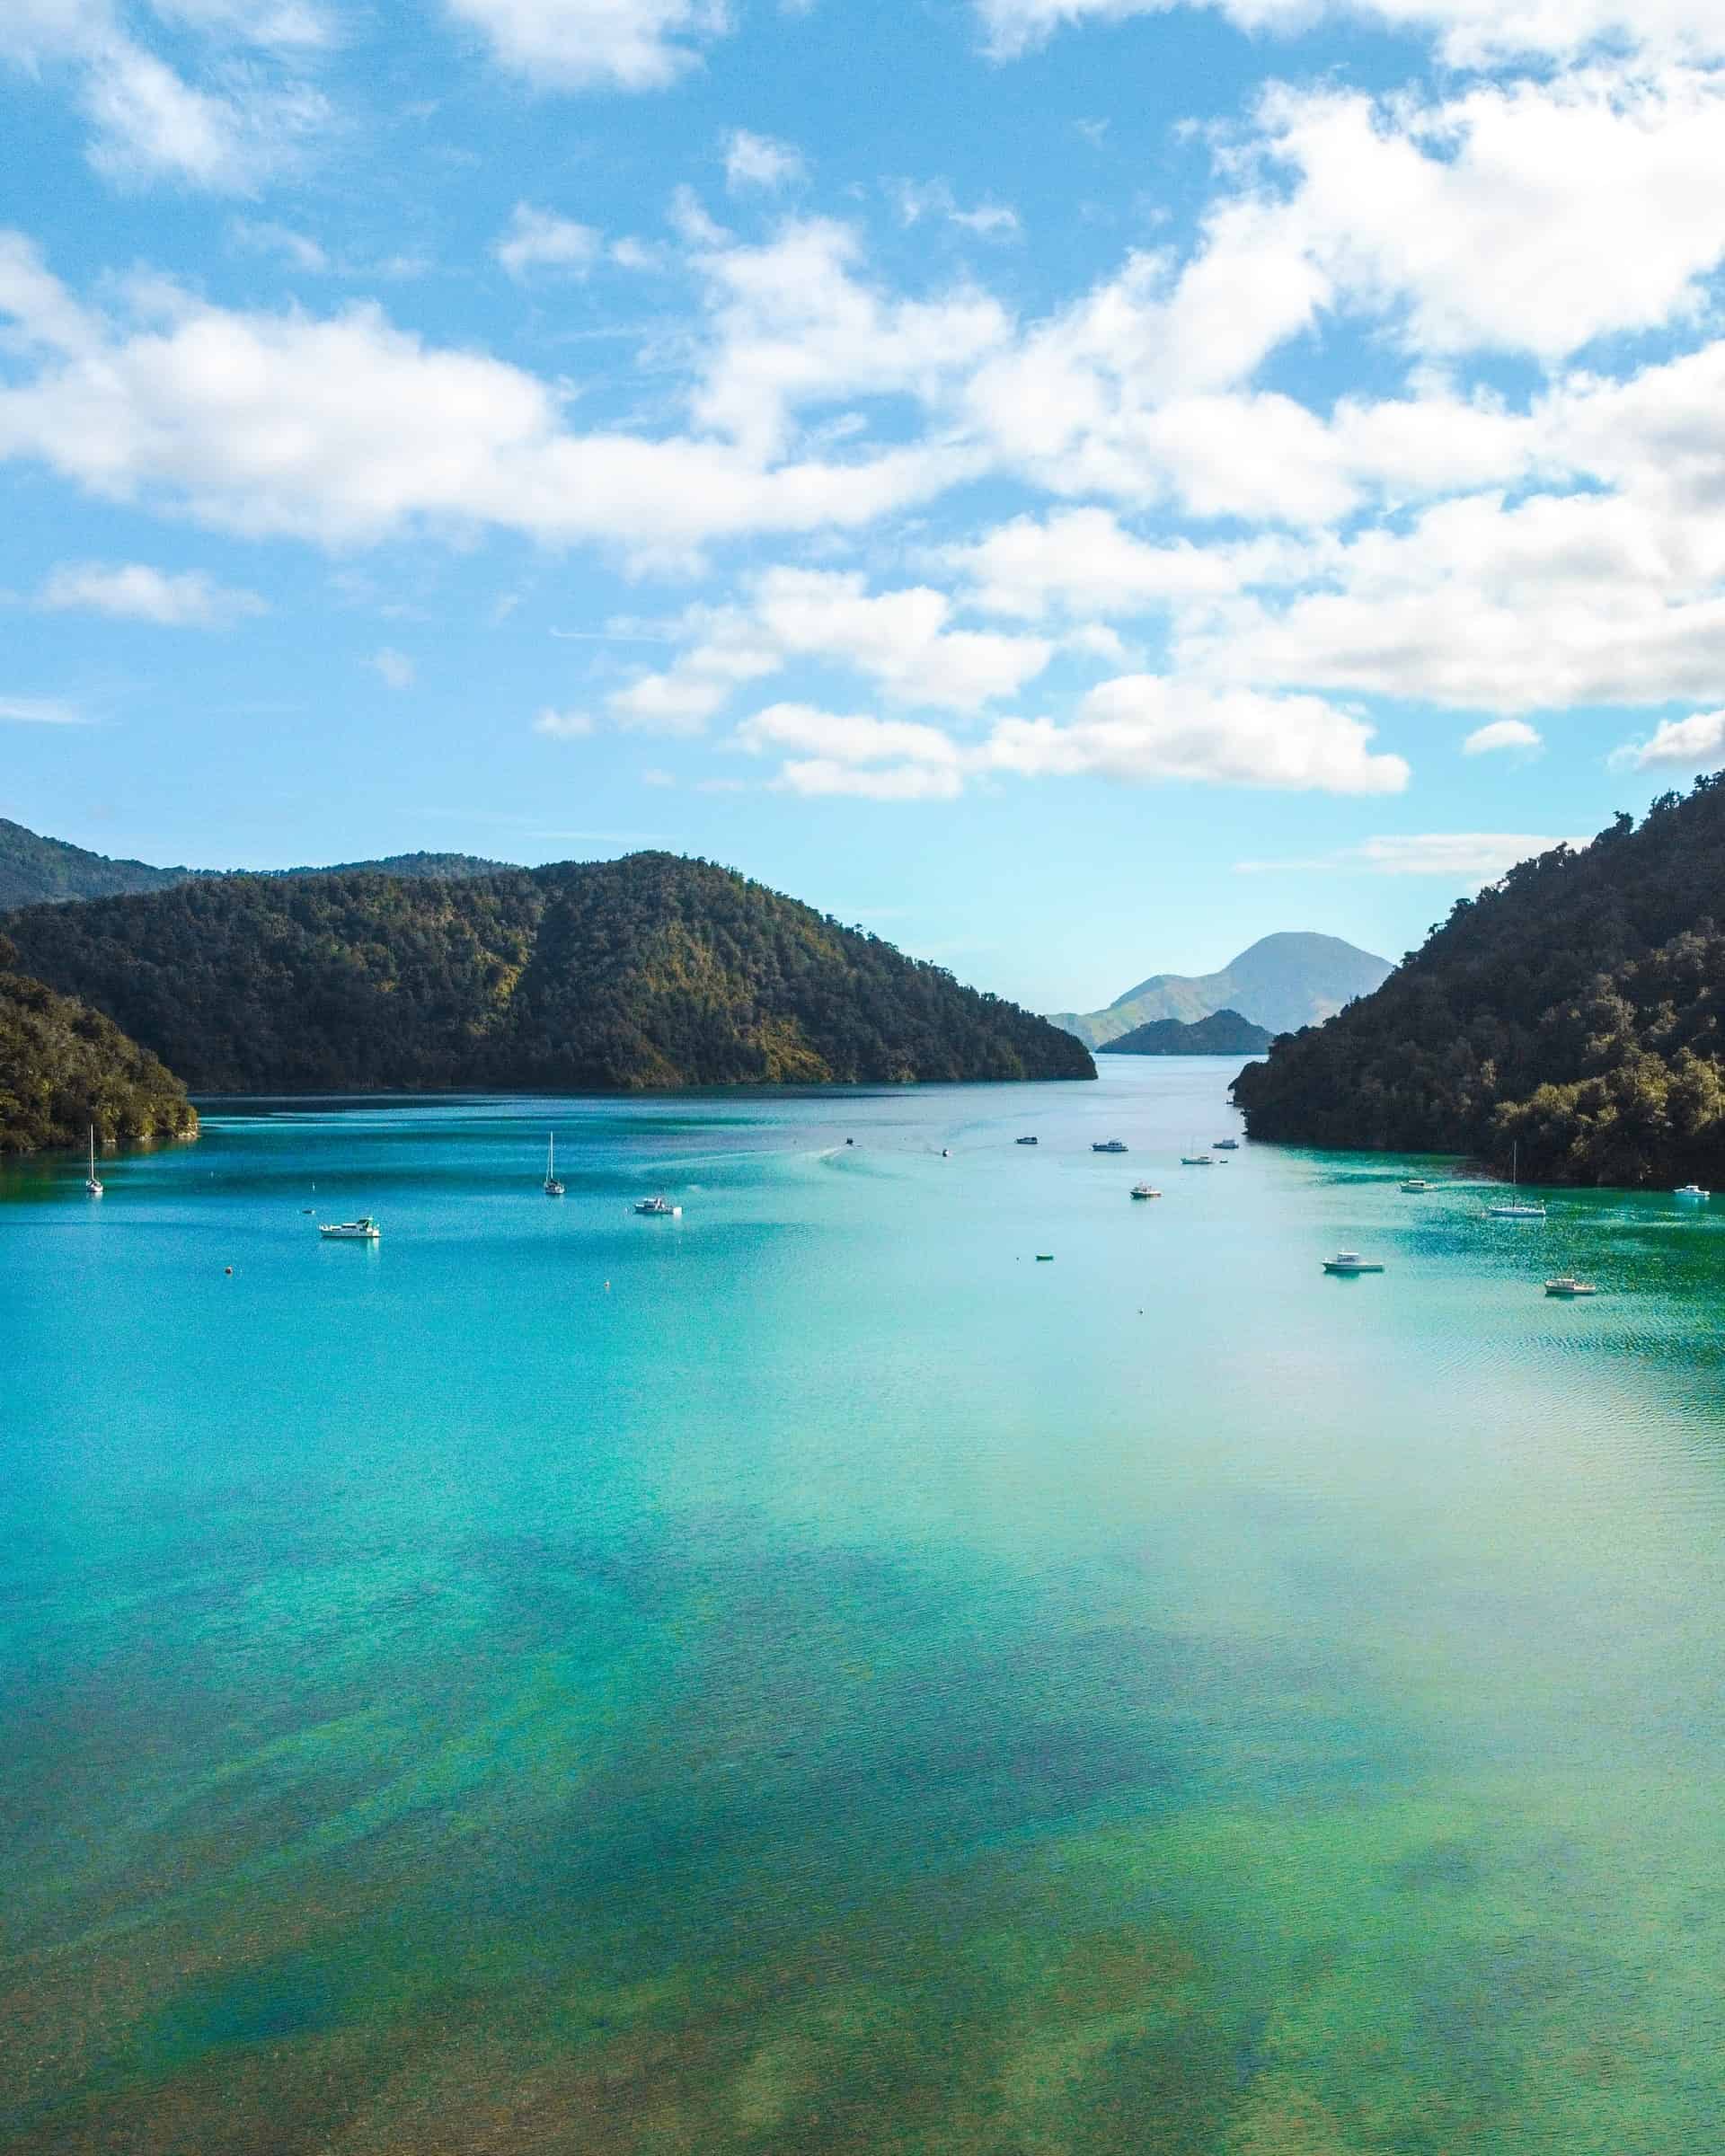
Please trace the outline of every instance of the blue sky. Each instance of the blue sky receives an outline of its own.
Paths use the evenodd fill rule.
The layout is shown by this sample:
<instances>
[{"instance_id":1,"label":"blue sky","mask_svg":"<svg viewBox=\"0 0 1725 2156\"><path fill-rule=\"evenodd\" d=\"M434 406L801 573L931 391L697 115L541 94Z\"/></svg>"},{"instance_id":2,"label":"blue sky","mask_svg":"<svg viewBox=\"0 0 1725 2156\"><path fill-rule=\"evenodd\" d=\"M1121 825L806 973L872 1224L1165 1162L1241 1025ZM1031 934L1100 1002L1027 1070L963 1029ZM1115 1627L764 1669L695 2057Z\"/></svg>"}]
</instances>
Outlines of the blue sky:
<instances>
[{"instance_id":1,"label":"blue sky","mask_svg":"<svg viewBox=\"0 0 1725 2156\"><path fill-rule=\"evenodd\" d=\"M105 852L206 865L272 866L429 846L532 862L664 845L722 860L1033 1005L1088 1008L1157 968L1208 969L1268 930L1315 926L1394 956L1508 861L1725 762L1725 16L1713 0L933 0L890 9L845 0L7 0L0 28L0 814Z\"/></svg>"}]
</instances>

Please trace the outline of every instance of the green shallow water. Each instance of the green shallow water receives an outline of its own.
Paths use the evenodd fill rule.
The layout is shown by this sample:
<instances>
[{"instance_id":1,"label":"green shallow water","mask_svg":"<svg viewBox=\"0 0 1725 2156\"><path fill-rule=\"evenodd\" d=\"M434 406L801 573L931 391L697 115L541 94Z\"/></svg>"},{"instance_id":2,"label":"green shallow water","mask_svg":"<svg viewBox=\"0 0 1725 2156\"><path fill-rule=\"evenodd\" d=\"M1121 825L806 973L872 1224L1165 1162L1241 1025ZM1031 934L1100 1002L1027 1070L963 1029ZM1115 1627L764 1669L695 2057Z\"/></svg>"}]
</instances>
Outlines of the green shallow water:
<instances>
[{"instance_id":1,"label":"green shallow water","mask_svg":"<svg viewBox=\"0 0 1725 2156\"><path fill-rule=\"evenodd\" d=\"M116 1162L98 1206L68 1160L0 1172L0 2140L19 2152L898 2152L1647 2156L1712 2145L1725 2053L1724 1218L1660 1197L1558 1193L1543 1228L1483 1222L1477 1187L1401 1195L1404 1162L1249 1148L1211 1171L1176 1159L1228 1127L1225 1064L1104 1059L1099 1085L790 1098L221 1106L196 1146ZM381 1216L381 1248L321 1245L301 1206ZM1318 1262L1344 1242L1387 1259L1380 1278L1327 1279ZM1595 1303L1548 1303L1543 1277L1572 1268L1599 1281ZM538 1193L544 1130L554 1122L568 1197ZM684 1217L638 1221L629 1201L662 1188Z\"/></svg>"}]
</instances>

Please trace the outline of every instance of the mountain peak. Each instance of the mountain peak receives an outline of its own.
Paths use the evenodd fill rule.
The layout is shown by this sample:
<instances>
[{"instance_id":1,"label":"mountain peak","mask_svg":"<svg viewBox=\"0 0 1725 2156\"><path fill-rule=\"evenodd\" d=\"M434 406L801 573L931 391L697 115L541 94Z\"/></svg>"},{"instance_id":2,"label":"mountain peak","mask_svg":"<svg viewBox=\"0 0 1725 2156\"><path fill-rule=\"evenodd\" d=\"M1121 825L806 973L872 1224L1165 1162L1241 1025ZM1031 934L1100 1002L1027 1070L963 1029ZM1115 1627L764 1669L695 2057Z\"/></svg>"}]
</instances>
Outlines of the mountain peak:
<instances>
[{"instance_id":1,"label":"mountain peak","mask_svg":"<svg viewBox=\"0 0 1725 2156\"><path fill-rule=\"evenodd\" d=\"M1198 977L1163 972L1145 978L1101 1012L1050 1013L1052 1021L1095 1049L1149 1022L1170 1018L1190 1024L1228 1008L1274 1035L1324 1021L1354 999L1376 988L1393 969L1390 962L1333 936L1308 931L1284 931L1263 935L1216 973Z\"/></svg>"}]
</instances>

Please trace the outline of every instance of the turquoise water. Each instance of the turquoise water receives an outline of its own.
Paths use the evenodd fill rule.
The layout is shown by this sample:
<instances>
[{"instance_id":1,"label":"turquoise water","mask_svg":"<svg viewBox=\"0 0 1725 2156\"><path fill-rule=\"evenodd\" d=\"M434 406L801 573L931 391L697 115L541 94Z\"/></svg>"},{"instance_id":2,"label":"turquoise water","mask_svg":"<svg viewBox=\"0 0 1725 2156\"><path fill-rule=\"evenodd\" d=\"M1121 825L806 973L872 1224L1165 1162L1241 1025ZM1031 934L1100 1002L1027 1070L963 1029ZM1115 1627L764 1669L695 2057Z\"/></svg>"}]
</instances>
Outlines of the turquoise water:
<instances>
[{"instance_id":1,"label":"turquoise water","mask_svg":"<svg viewBox=\"0 0 1725 2156\"><path fill-rule=\"evenodd\" d=\"M913 2152L1658 2156L1712 2145L1725 2049L1725 1379L1720 1325L1725 1211L1607 1193L1555 1193L1544 1227L1483 1222L1477 1186L1401 1195L1407 1162L1247 1148L1211 1171L1176 1155L1227 1130L1226 1063L1104 1060L1099 1085L626 1101L227 1104L195 1146L117 1160L96 1205L68 1159L0 1171L0 2140L22 2152ZM322 1245L303 1209L380 1215L380 1247ZM1319 1261L1344 1243L1387 1259L1380 1278L1328 1279ZM1543 1277L1571 1267L1600 1283L1595 1303L1548 1303ZM683 1218L637 1220L630 1201L663 1188ZM551 1126L569 1197L537 1189Z\"/></svg>"}]
</instances>

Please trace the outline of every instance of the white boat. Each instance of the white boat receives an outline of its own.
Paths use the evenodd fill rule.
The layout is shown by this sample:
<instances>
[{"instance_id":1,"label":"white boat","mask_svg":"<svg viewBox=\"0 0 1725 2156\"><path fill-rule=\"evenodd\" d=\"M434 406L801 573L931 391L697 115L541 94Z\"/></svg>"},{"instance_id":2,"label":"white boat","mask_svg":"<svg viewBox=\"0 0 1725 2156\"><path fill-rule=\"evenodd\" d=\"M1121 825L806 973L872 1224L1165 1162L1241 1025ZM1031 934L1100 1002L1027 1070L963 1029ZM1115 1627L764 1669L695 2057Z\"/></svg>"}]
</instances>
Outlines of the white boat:
<instances>
[{"instance_id":1,"label":"white boat","mask_svg":"<svg viewBox=\"0 0 1725 2156\"><path fill-rule=\"evenodd\" d=\"M1015 1142L1022 1146L1036 1146L1039 1143L1039 1138L1034 1135L1020 1136Z\"/></svg>"},{"instance_id":2,"label":"white boat","mask_svg":"<svg viewBox=\"0 0 1725 2156\"><path fill-rule=\"evenodd\" d=\"M1711 1192L1693 1182L1674 1189L1673 1196L1682 1198L1703 1200L1709 1199Z\"/></svg>"},{"instance_id":3,"label":"white boat","mask_svg":"<svg viewBox=\"0 0 1725 2156\"><path fill-rule=\"evenodd\" d=\"M1486 1207L1488 1216L1492 1218L1521 1220L1544 1220L1547 1217L1545 1206L1538 1201L1521 1201L1513 1197L1508 1201ZM1518 1143L1512 1147L1512 1192L1518 1188Z\"/></svg>"},{"instance_id":4,"label":"white boat","mask_svg":"<svg viewBox=\"0 0 1725 2156\"><path fill-rule=\"evenodd\" d=\"M1160 1190L1146 1184L1141 1183L1132 1187L1130 1196L1135 1200L1145 1200L1157 1198L1163 1195Z\"/></svg>"},{"instance_id":5,"label":"white boat","mask_svg":"<svg viewBox=\"0 0 1725 2156\"><path fill-rule=\"evenodd\" d=\"M376 1241L380 1239L380 1226L372 1216L363 1215L351 1222L322 1224L319 1228L320 1236L324 1239Z\"/></svg>"},{"instance_id":6,"label":"white boat","mask_svg":"<svg viewBox=\"0 0 1725 2156\"><path fill-rule=\"evenodd\" d=\"M1182 1165L1213 1165L1216 1164L1212 1156L1208 1153L1191 1155L1181 1155L1181 1160Z\"/></svg>"},{"instance_id":7,"label":"white boat","mask_svg":"<svg viewBox=\"0 0 1725 2156\"><path fill-rule=\"evenodd\" d=\"M1547 1296L1561 1299L1571 1299L1594 1296L1598 1291L1594 1285L1570 1275L1564 1275L1545 1280L1544 1292Z\"/></svg>"},{"instance_id":8,"label":"white boat","mask_svg":"<svg viewBox=\"0 0 1725 2156\"><path fill-rule=\"evenodd\" d=\"M655 1217L680 1217L682 1210L680 1206L670 1205L663 1196L657 1196L638 1202L632 1206L636 1215Z\"/></svg>"},{"instance_id":9,"label":"white boat","mask_svg":"<svg viewBox=\"0 0 1725 2156\"><path fill-rule=\"evenodd\" d=\"M1324 1273L1350 1277L1367 1274L1381 1274L1386 1269L1383 1262L1367 1259L1357 1253L1349 1251L1340 1251L1332 1259L1323 1262Z\"/></svg>"},{"instance_id":10,"label":"white boat","mask_svg":"<svg viewBox=\"0 0 1725 2156\"><path fill-rule=\"evenodd\" d=\"M1125 1143L1118 1139L1111 1139L1108 1141L1092 1142L1092 1149L1093 1153L1125 1153L1128 1149Z\"/></svg>"},{"instance_id":11,"label":"white boat","mask_svg":"<svg viewBox=\"0 0 1725 2156\"><path fill-rule=\"evenodd\" d=\"M89 1128L89 1165L84 1188L90 1196L98 1197L103 1195L104 1187L96 1171L93 1139L93 1125Z\"/></svg>"},{"instance_id":12,"label":"white boat","mask_svg":"<svg viewBox=\"0 0 1725 2156\"><path fill-rule=\"evenodd\" d=\"M548 1138L548 1151L547 1168L543 1187L545 1196L560 1197L565 1195L565 1186L554 1174L554 1133Z\"/></svg>"},{"instance_id":13,"label":"white boat","mask_svg":"<svg viewBox=\"0 0 1725 2156\"><path fill-rule=\"evenodd\" d=\"M1430 1188L1430 1184L1427 1180L1420 1178L1411 1178L1402 1181L1400 1185L1401 1191L1408 1193L1425 1193Z\"/></svg>"}]
</instances>

